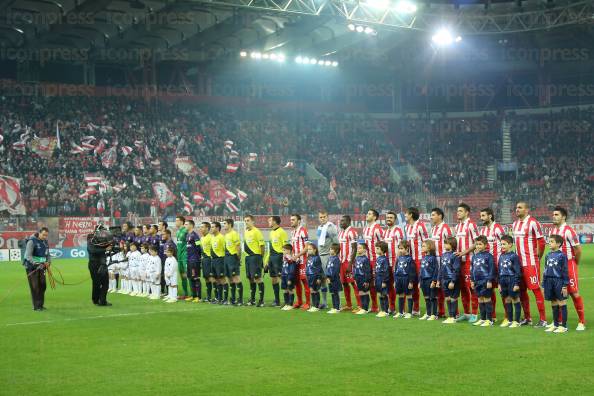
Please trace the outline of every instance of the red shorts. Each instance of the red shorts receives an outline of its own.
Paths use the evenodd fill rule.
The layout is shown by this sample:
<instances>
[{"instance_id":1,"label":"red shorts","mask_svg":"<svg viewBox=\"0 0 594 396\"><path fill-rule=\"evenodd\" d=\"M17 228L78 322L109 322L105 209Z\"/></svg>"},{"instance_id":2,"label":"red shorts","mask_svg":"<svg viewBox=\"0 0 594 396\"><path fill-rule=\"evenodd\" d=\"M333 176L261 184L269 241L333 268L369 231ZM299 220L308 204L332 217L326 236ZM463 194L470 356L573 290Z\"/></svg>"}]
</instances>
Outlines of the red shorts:
<instances>
[{"instance_id":1,"label":"red shorts","mask_svg":"<svg viewBox=\"0 0 594 396\"><path fill-rule=\"evenodd\" d=\"M568 266L569 282L568 289L567 289L569 293L577 293L579 292L578 283L578 266L575 260L576 259L571 259L569 260L568 261Z\"/></svg>"},{"instance_id":2,"label":"red shorts","mask_svg":"<svg viewBox=\"0 0 594 396\"><path fill-rule=\"evenodd\" d=\"M352 272L347 272L349 266L349 262L347 261L342 263L341 264L340 273L340 277L341 283L354 283L355 281Z\"/></svg>"},{"instance_id":3,"label":"red shorts","mask_svg":"<svg viewBox=\"0 0 594 396\"><path fill-rule=\"evenodd\" d=\"M298 266L298 275L300 280L305 280L307 279L306 274L306 264L301 264L301 262Z\"/></svg>"},{"instance_id":4,"label":"red shorts","mask_svg":"<svg viewBox=\"0 0 594 396\"><path fill-rule=\"evenodd\" d=\"M523 276L520 283L520 289L526 289L535 290L540 288L540 265L536 266L529 265L527 266L521 266Z\"/></svg>"},{"instance_id":5,"label":"red shorts","mask_svg":"<svg viewBox=\"0 0 594 396\"><path fill-rule=\"evenodd\" d=\"M471 283L470 264L470 260L467 259L465 262L461 262L460 275L460 286L464 285L464 287L470 289L471 287Z\"/></svg>"},{"instance_id":6,"label":"red shorts","mask_svg":"<svg viewBox=\"0 0 594 396\"><path fill-rule=\"evenodd\" d=\"M417 276L418 275L420 274L421 263L421 260L419 259L417 259L413 261L415 261L416 269ZM413 282L416 283L418 283L418 281ZM418 279L418 276L417 277Z\"/></svg>"}]
</instances>

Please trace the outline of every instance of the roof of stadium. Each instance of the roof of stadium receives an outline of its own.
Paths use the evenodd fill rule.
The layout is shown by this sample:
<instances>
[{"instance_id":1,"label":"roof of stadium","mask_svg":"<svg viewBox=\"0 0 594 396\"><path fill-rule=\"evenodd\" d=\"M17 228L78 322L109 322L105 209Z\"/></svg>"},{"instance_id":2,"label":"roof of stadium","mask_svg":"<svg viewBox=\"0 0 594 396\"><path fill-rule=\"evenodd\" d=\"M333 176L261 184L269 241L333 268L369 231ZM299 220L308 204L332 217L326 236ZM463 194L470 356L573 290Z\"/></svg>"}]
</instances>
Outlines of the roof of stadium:
<instances>
[{"instance_id":1,"label":"roof of stadium","mask_svg":"<svg viewBox=\"0 0 594 396\"><path fill-rule=\"evenodd\" d=\"M185 61L209 64L235 57L242 51L258 51L262 53L281 53L293 56L304 54L319 58L344 60L359 54L358 60L377 59L388 54L397 57L404 49L414 51L418 48L424 48L436 29L445 26L464 38L465 42L480 46L513 45L517 48L594 49L594 1L558 0L509 1L505 0L454 1L432 0L415 3L416 12L410 12L410 4L387 0L344 1L332 0L185 0L180 1L132 0L0 0L0 45L4 48L31 50L68 48L86 51L89 59L96 63L136 64L142 61L142 51L158 53L160 61L176 60L175 54L183 51ZM378 35L357 34L353 26L367 27ZM522 67L507 60L491 67ZM140 52L139 56L117 56L132 51Z\"/></svg>"}]
</instances>

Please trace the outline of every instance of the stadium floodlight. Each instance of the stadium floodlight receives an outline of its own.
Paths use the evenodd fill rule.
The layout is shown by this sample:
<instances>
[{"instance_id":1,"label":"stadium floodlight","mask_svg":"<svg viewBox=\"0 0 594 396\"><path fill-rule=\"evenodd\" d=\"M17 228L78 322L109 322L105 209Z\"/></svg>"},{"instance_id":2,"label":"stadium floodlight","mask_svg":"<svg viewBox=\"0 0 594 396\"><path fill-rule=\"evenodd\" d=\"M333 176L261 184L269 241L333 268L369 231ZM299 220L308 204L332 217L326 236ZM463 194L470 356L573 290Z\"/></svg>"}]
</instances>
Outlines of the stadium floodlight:
<instances>
[{"instance_id":1,"label":"stadium floodlight","mask_svg":"<svg viewBox=\"0 0 594 396\"><path fill-rule=\"evenodd\" d=\"M324 63L324 60L319 60L318 63L318 65L324 65L325 61Z\"/></svg>"},{"instance_id":2,"label":"stadium floodlight","mask_svg":"<svg viewBox=\"0 0 594 396\"><path fill-rule=\"evenodd\" d=\"M390 6L390 0L365 0L365 4L373 8L375 8L381 10L385 10L389 8Z\"/></svg>"},{"instance_id":3,"label":"stadium floodlight","mask_svg":"<svg viewBox=\"0 0 594 396\"><path fill-rule=\"evenodd\" d=\"M275 53L271 53L273 54L270 54L270 59L273 60L277 60L277 55Z\"/></svg>"},{"instance_id":4,"label":"stadium floodlight","mask_svg":"<svg viewBox=\"0 0 594 396\"><path fill-rule=\"evenodd\" d=\"M455 40L455 42L459 42L462 41L462 37L461 36L457 36Z\"/></svg>"},{"instance_id":5,"label":"stadium floodlight","mask_svg":"<svg viewBox=\"0 0 594 396\"><path fill-rule=\"evenodd\" d=\"M355 31L356 26L353 24L351 23L347 25L347 28L351 31Z\"/></svg>"},{"instance_id":6,"label":"stadium floodlight","mask_svg":"<svg viewBox=\"0 0 594 396\"><path fill-rule=\"evenodd\" d=\"M286 58L287 57L283 54L281 53L277 55L277 58L278 62L285 62Z\"/></svg>"},{"instance_id":7,"label":"stadium floodlight","mask_svg":"<svg viewBox=\"0 0 594 396\"><path fill-rule=\"evenodd\" d=\"M309 62L312 66L313 65L317 63L317 59L313 58L311 58Z\"/></svg>"},{"instance_id":8,"label":"stadium floodlight","mask_svg":"<svg viewBox=\"0 0 594 396\"><path fill-rule=\"evenodd\" d=\"M370 27L365 27L364 29L364 33L366 34L370 34L373 33L373 29Z\"/></svg>"},{"instance_id":9,"label":"stadium floodlight","mask_svg":"<svg viewBox=\"0 0 594 396\"><path fill-rule=\"evenodd\" d=\"M360 26L356 26L356 31L360 33L364 31L364 27L359 25Z\"/></svg>"},{"instance_id":10,"label":"stadium floodlight","mask_svg":"<svg viewBox=\"0 0 594 396\"><path fill-rule=\"evenodd\" d=\"M443 28L439 30L432 36L432 40L436 45L441 46L447 46L451 45L454 41L454 38L450 30L445 28Z\"/></svg>"},{"instance_id":11,"label":"stadium floodlight","mask_svg":"<svg viewBox=\"0 0 594 396\"><path fill-rule=\"evenodd\" d=\"M247 52L245 51L241 51L240 53L240 57L247 57Z\"/></svg>"},{"instance_id":12,"label":"stadium floodlight","mask_svg":"<svg viewBox=\"0 0 594 396\"><path fill-rule=\"evenodd\" d=\"M259 52L252 52L250 55L251 58L254 59L260 59L262 58L262 54Z\"/></svg>"},{"instance_id":13,"label":"stadium floodlight","mask_svg":"<svg viewBox=\"0 0 594 396\"><path fill-rule=\"evenodd\" d=\"M338 66L338 62L337 61L333 61L332 64L333 67L337 67Z\"/></svg>"},{"instance_id":14,"label":"stadium floodlight","mask_svg":"<svg viewBox=\"0 0 594 396\"><path fill-rule=\"evenodd\" d=\"M270 55L268 54L263 54L262 57L264 59L269 59L270 57Z\"/></svg>"},{"instance_id":15,"label":"stadium floodlight","mask_svg":"<svg viewBox=\"0 0 594 396\"><path fill-rule=\"evenodd\" d=\"M299 64L303 63L303 58L301 56L297 56L295 59L295 62Z\"/></svg>"},{"instance_id":16,"label":"stadium floodlight","mask_svg":"<svg viewBox=\"0 0 594 396\"><path fill-rule=\"evenodd\" d=\"M308 57L303 57L302 60L303 64L309 64L309 60L310 61Z\"/></svg>"},{"instance_id":17,"label":"stadium floodlight","mask_svg":"<svg viewBox=\"0 0 594 396\"><path fill-rule=\"evenodd\" d=\"M332 64L332 62L327 60L327 61L324 62L324 65L327 66L331 66Z\"/></svg>"},{"instance_id":18,"label":"stadium floodlight","mask_svg":"<svg viewBox=\"0 0 594 396\"><path fill-rule=\"evenodd\" d=\"M409 1L405 0L402 0L404 1L400 1L396 6L395 9L398 13L407 14L412 14L416 12L417 10L417 6L413 3Z\"/></svg>"}]
</instances>

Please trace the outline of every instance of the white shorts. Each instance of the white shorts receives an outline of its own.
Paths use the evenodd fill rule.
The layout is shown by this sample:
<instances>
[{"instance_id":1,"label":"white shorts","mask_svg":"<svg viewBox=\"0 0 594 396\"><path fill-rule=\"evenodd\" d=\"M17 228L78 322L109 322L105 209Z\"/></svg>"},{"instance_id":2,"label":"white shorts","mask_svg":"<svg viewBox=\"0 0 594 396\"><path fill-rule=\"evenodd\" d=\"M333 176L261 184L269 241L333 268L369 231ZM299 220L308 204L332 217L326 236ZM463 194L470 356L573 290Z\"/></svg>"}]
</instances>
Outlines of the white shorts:
<instances>
[{"instance_id":1,"label":"white shorts","mask_svg":"<svg viewBox=\"0 0 594 396\"><path fill-rule=\"evenodd\" d=\"M177 286L177 273L176 275L169 277L166 276L165 279L166 285L169 286Z\"/></svg>"}]
</instances>

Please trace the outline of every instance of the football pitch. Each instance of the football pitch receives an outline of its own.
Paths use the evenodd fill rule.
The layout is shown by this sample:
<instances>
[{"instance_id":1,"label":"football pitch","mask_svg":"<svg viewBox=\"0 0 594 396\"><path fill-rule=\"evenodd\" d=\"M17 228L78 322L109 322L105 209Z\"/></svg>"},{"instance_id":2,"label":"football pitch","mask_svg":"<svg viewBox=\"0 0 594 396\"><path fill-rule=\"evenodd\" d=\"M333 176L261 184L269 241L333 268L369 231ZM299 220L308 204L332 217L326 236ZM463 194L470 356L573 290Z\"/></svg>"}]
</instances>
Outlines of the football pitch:
<instances>
[{"instance_id":1,"label":"football pitch","mask_svg":"<svg viewBox=\"0 0 594 396\"><path fill-rule=\"evenodd\" d=\"M379 319L373 315L359 316L348 313L333 315L295 311L284 312L274 308L237 307L181 302L174 304L117 294L108 294L112 307L95 307L90 300L90 279L76 286L59 286L46 292L46 312L33 312L24 268L18 263L1 262L0 270L0 395L37 395L236 394L241 395L288 394L295 395L354 394L512 394L594 394L594 324L584 332L575 332L577 320L572 301L568 301L569 333L553 334L531 327L512 329L475 327L465 323L447 326L438 321L430 322L389 318ZM586 245L580 267L580 291L584 298L587 319L594 320L594 245ZM54 265L60 269L67 283L77 283L89 277L85 260L55 260ZM270 279L265 276L267 303L273 299ZM532 319L537 319L538 312L532 296ZM503 308L498 297L497 314L500 323ZM551 319L550 306L547 302L547 317Z\"/></svg>"}]
</instances>

